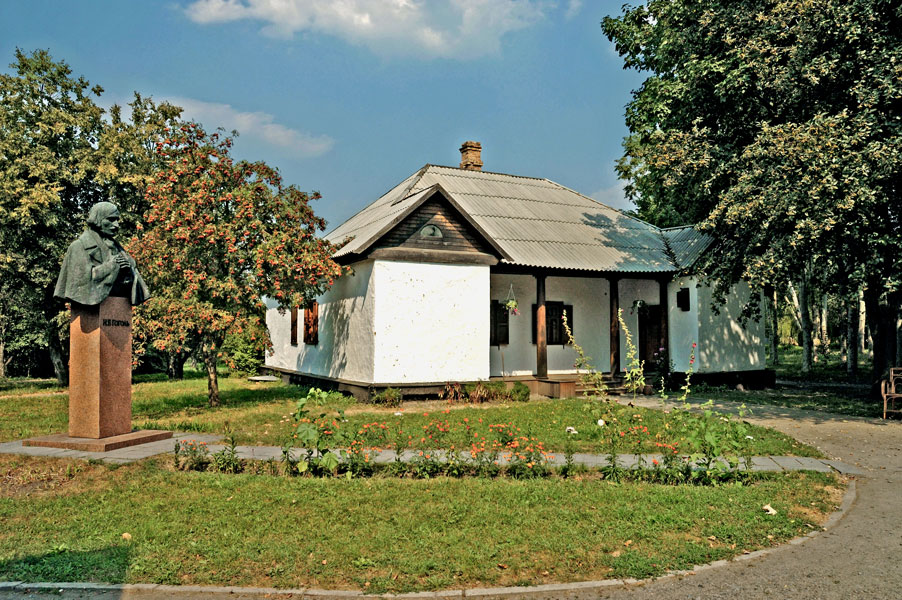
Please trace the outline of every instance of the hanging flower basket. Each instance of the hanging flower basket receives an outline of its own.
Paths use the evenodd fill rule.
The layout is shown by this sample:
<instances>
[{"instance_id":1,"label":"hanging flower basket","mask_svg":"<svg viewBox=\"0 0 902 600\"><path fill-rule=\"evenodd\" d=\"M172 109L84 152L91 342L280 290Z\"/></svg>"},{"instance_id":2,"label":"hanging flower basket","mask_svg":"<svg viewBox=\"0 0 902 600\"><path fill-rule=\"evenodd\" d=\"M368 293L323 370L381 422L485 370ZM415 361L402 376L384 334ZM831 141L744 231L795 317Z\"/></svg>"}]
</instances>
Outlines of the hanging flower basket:
<instances>
[{"instance_id":1,"label":"hanging flower basket","mask_svg":"<svg viewBox=\"0 0 902 600\"><path fill-rule=\"evenodd\" d=\"M514 294L513 285L511 284L504 304L509 314L512 314L516 316L519 315L519 306Z\"/></svg>"},{"instance_id":2,"label":"hanging flower basket","mask_svg":"<svg viewBox=\"0 0 902 600\"><path fill-rule=\"evenodd\" d=\"M508 312L516 316L519 315L518 304L517 299L506 300L505 307L507 308Z\"/></svg>"}]
</instances>

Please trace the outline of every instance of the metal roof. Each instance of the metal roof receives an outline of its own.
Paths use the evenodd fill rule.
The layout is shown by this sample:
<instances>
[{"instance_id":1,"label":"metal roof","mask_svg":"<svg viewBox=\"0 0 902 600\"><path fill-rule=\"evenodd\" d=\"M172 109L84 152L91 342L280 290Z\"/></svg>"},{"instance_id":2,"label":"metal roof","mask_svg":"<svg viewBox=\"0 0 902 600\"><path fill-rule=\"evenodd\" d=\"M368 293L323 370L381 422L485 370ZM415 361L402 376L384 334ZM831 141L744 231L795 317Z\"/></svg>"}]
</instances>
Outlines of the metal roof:
<instances>
[{"instance_id":1,"label":"metal roof","mask_svg":"<svg viewBox=\"0 0 902 600\"><path fill-rule=\"evenodd\" d=\"M680 268L691 267L713 240L711 237L696 230L694 226L683 226L663 229L662 234L669 248L673 255L673 259Z\"/></svg>"},{"instance_id":2,"label":"metal roof","mask_svg":"<svg viewBox=\"0 0 902 600\"><path fill-rule=\"evenodd\" d=\"M699 234L690 228L663 230L596 201L549 180L431 165L427 165L325 236L335 244L352 238L334 257L361 253L439 189L500 253L503 263L525 266L616 272L671 272L686 265L685 260L694 260L707 244L699 241Z\"/></svg>"}]
</instances>

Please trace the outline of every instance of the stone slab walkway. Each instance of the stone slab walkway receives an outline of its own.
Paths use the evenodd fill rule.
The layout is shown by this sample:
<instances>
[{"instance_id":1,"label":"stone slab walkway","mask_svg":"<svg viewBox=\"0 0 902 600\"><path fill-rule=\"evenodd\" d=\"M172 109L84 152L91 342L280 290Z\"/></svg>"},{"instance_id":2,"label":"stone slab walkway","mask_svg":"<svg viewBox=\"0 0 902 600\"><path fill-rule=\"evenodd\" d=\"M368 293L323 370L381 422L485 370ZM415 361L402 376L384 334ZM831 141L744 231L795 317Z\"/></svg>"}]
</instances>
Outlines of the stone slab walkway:
<instances>
[{"instance_id":1,"label":"stone slab walkway","mask_svg":"<svg viewBox=\"0 0 902 600\"><path fill-rule=\"evenodd\" d=\"M173 438L107 452L91 452L50 448L23 446L21 441L0 443L0 453L47 457L89 459L121 464L141 460L149 457L172 452L176 441L187 440L206 443L210 454L223 450L226 445L218 444L222 436L207 434L175 433ZM859 468L843 461L790 456L757 456L752 458L751 470L761 472L804 471L835 472L845 475L860 475L865 473ZM237 458L247 460L282 460L282 448L273 446L236 446ZM616 462L622 468L633 469L643 466L651 468L663 461L661 454L620 454ZM380 450L371 457L375 464L388 464L396 461L409 462L418 457L419 451L408 450L402 451L399 456L394 450ZM574 453L573 464L591 468L602 468L610 465L607 455L583 453ZM554 453L547 462L554 467L566 464L563 453ZM428 454L441 461L445 460L445 451L429 451ZM299 458L306 453L300 449L292 449L292 458ZM467 461L470 457L469 452L462 452L461 457ZM503 456L498 462L506 462Z\"/></svg>"}]
</instances>

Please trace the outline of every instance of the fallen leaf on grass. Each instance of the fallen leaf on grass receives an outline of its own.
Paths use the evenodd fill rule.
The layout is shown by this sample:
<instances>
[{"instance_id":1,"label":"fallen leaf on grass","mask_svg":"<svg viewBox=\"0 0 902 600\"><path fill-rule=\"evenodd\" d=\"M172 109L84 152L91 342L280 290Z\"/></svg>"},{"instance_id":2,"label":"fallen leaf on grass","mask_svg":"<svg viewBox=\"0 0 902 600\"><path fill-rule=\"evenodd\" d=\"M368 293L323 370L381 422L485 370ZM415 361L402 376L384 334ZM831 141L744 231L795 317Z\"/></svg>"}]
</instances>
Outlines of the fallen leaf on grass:
<instances>
[{"instance_id":1,"label":"fallen leaf on grass","mask_svg":"<svg viewBox=\"0 0 902 600\"><path fill-rule=\"evenodd\" d=\"M615 558L620 556L621 555L621 551L617 550L612 552L611 551L611 556Z\"/></svg>"},{"instance_id":2,"label":"fallen leaf on grass","mask_svg":"<svg viewBox=\"0 0 902 600\"><path fill-rule=\"evenodd\" d=\"M500 563L498 563L497 566L500 569L504 570L508 568L508 565Z\"/></svg>"},{"instance_id":3,"label":"fallen leaf on grass","mask_svg":"<svg viewBox=\"0 0 902 600\"><path fill-rule=\"evenodd\" d=\"M762 508L767 514L772 515L776 515L778 511L773 508L770 504L765 504Z\"/></svg>"}]
</instances>

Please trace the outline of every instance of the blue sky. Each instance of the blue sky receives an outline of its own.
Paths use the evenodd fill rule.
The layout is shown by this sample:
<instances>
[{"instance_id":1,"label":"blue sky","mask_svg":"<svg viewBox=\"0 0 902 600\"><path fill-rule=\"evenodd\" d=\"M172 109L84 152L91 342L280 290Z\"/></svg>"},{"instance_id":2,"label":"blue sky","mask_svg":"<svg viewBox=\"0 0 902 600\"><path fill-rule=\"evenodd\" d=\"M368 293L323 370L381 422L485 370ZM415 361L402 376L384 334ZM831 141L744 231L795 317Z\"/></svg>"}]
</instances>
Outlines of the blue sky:
<instances>
[{"instance_id":1,"label":"blue sky","mask_svg":"<svg viewBox=\"0 0 902 600\"><path fill-rule=\"evenodd\" d=\"M106 89L101 103L127 102L134 91L178 104L209 130L219 126L240 131L233 154L279 167L286 183L323 193L313 209L334 227L425 164L458 165L460 143L473 139L482 142L484 170L547 178L616 207L629 208L614 169L625 133L623 109L643 77L627 71L598 26L605 14L618 14L623 0L79 0L0 0L0 63L7 72L17 46L26 51L42 48L68 63L75 73Z\"/></svg>"}]
</instances>

